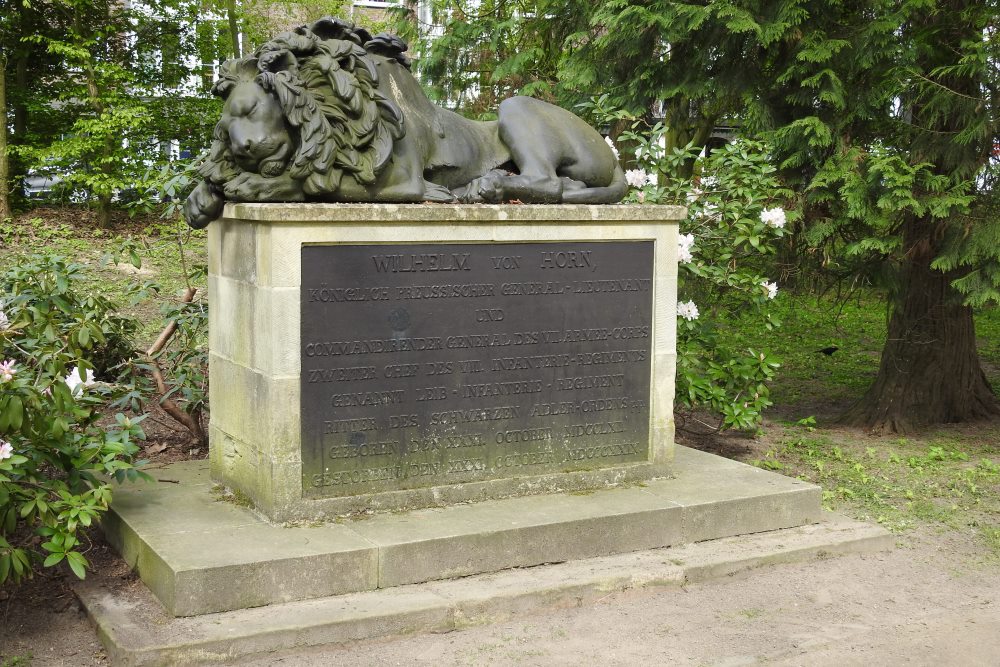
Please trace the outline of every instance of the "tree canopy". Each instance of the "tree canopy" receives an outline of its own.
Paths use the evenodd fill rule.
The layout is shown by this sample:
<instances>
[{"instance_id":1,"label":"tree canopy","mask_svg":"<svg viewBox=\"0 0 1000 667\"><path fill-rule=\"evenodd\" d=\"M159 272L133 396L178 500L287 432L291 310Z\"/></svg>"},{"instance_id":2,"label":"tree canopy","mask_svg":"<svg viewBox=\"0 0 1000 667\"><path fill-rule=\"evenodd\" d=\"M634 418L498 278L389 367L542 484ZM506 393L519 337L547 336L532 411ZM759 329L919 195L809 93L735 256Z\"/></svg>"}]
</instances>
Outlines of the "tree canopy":
<instances>
[{"instance_id":1,"label":"tree canopy","mask_svg":"<svg viewBox=\"0 0 1000 667\"><path fill-rule=\"evenodd\" d=\"M890 314L889 332L876 383L846 418L874 429L905 430L919 424L965 420L998 415L998 405L978 362L971 307L1000 302L1000 230L996 192L1000 78L997 30L1000 13L996 0L873 0L859 4L828 0L720 0L689 2L638 0L488 2L469 6L447 0L430 4L441 36L421 43L421 72L443 98L475 111L477 101L458 94L462 91L548 95L568 105L600 95L630 113L662 118L666 151L705 144L713 128L723 122L737 124L744 135L765 140L784 183L797 193L789 203L803 213L786 252L789 271L806 271L886 289ZM694 175L693 159L677 169L681 179Z\"/></svg>"},{"instance_id":2,"label":"tree canopy","mask_svg":"<svg viewBox=\"0 0 1000 667\"><path fill-rule=\"evenodd\" d=\"M16 201L26 175L51 175L67 198L96 202L106 222L113 199L128 200L139 195L157 179L158 167L182 151L187 155L198 155L207 145L221 105L208 94L220 63L242 49L250 51L275 32L328 13L338 13L344 4L335 0L245 0L145 0L127 3L114 0L0 0L0 93L0 121L11 133L0 135L0 175ZM9 214L9 204L0 190L0 215Z\"/></svg>"}]
</instances>

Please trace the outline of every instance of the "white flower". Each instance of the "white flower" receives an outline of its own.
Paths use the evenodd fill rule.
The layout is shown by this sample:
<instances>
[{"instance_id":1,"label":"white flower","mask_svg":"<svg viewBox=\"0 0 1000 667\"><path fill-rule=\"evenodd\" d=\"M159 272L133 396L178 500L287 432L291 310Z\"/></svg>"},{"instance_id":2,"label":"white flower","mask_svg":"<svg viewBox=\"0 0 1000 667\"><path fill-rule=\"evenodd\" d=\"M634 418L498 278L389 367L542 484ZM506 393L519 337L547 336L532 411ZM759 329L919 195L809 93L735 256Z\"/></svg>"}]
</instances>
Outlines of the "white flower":
<instances>
[{"instance_id":1,"label":"white flower","mask_svg":"<svg viewBox=\"0 0 1000 667\"><path fill-rule=\"evenodd\" d=\"M625 179L628 184L635 188L641 188L649 182L650 177L645 170L639 169L632 169L625 172Z\"/></svg>"},{"instance_id":2,"label":"white flower","mask_svg":"<svg viewBox=\"0 0 1000 667\"><path fill-rule=\"evenodd\" d=\"M13 449L12 445L8 442L0 440L0 460L3 460L11 458L13 454Z\"/></svg>"},{"instance_id":3,"label":"white flower","mask_svg":"<svg viewBox=\"0 0 1000 667\"><path fill-rule=\"evenodd\" d=\"M694 240L694 234L681 234L678 238L678 262L685 263L691 262L693 258L692 251Z\"/></svg>"},{"instance_id":4,"label":"white flower","mask_svg":"<svg viewBox=\"0 0 1000 667\"><path fill-rule=\"evenodd\" d=\"M16 375L17 371L14 367L14 360L8 359L0 364L0 383L8 382L13 380L14 375Z\"/></svg>"},{"instance_id":5,"label":"white flower","mask_svg":"<svg viewBox=\"0 0 1000 667\"><path fill-rule=\"evenodd\" d=\"M761 214L761 221L767 225L774 228L779 229L784 227L786 222L786 218L784 210L780 208L774 208L770 209L765 209Z\"/></svg>"},{"instance_id":6,"label":"white flower","mask_svg":"<svg viewBox=\"0 0 1000 667\"><path fill-rule=\"evenodd\" d=\"M768 299L775 299L778 289L777 282L769 282L765 280L762 282L762 286L767 290L768 294Z\"/></svg>"},{"instance_id":7,"label":"white flower","mask_svg":"<svg viewBox=\"0 0 1000 667\"><path fill-rule=\"evenodd\" d=\"M83 392L83 388L92 386L96 383L92 369L86 369L86 378L81 378L79 366L74 366L64 380L73 395L77 395Z\"/></svg>"},{"instance_id":8,"label":"white flower","mask_svg":"<svg viewBox=\"0 0 1000 667\"><path fill-rule=\"evenodd\" d=\"M677 307L677 315L691 321L699 318L699 312L695 303L689 300L688 302L678 302Z\"/></svg>"},{"instance_id":9,"label":"white flower","mask_svg":"<svg viewBox=\"0 0 1000 667\"><path fill-rule=\"evenodd\" d=\"M9 325L9 320L7 316L4 311L0 308L0 331L6 329Z\"/></svg>"},{"instance_id":10,"label":"white flower","mask_svg":"<svg viewBox=\"0 0 1000 667\"><path fill-rule=\"evenodd\" d=\"M620 155L618 150L610 136L605 136L605 141L611 149L613 153L616 160L620 160Z\"/></svg>"},{"instance_id":11,"label":"white flower","mask_svg":"<svg viewBox=\"0 0 1000 667\"><path fill-rule=\"evenodd\" d=\"M697 213L698 217L707 218L712 218L718 216L718 206L714 204L710 203L705 203L701 208L701 210Z\"/></svg>"}]
</instances>

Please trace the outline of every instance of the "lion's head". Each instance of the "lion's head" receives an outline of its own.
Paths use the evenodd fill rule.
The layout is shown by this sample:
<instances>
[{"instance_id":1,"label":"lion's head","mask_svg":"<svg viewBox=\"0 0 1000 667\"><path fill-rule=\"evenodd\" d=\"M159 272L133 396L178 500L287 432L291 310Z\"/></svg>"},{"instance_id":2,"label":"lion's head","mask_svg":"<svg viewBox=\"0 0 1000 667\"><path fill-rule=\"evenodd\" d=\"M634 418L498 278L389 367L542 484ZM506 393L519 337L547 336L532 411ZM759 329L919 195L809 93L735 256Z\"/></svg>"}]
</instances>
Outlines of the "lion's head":
<instances>
[{"instance_id":1,"label":"lion's head","mask_svg":"<svg viewBox=\"0 0 1000 667\"><path fill-rule=\"evenodd\" d=\"M225 100L222 117L215 129L210 155L200 172L211 183L220 188L242 172L253 172L269 178L285 174L302 183L302 189L308 196L336 193L345 174L366 186L373 183L390 158L394 141L403 135L403 121L400 109L379 91L375 55L401 58L402 50L387 36L372 37L349 23L329 18L281 35L262 46L254 56L226 62L212 92Z\"/></svg>"}]
</instances>

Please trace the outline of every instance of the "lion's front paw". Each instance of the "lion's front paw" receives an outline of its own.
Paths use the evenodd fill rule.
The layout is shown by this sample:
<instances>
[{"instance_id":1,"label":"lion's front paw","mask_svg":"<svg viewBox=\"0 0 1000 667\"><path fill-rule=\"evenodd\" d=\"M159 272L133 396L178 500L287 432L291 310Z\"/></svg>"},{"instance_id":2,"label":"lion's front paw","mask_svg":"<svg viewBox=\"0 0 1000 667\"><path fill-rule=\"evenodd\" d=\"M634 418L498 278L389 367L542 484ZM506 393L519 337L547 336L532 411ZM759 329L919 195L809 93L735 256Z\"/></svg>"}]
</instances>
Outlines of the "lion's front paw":
<instances>
[{"instance_id":1,"label":"lion's front paw","mask_svg":"<svg viewBox=\"0 0 1000 667\"><path fill-rule=\"evenodd\" d=\"M201 229L220 216L224 205L224 200L221 194L207 182L201 182L188 197L183 206L183 213L186 220L192 228Z\"/></svg>"},{"instance_id":2,"label":"lion's front paw","mask_svg":"<svg viewBox=\"0 0 1000 667\"><path fill-rule=\"evenodd\" d=\"M270 178L251 172L243 172L226 183L223 188L227 199L244 202L269 202L302 201L304 197L300 184L286 175Z\"/></svg>"},{"instance_id":3,"label":"lion's front paw","mask_svg":"<svg viewBox=\"0 0 1000 667\"><path fill-rule=\"evenodd\" d=\"M457 201L456 194L445 187L428 181L424 181L424 193L423 197L424 201L439 203L452 203Z\"/></svg>"},{"instance_id":4,"label":"lion's front paw","mask_svg":"<svg viewBox=\"0 0 1000 667\"><path fill-rule=\"evenodd\" d=\"M459 199L464 203L499 203L504 201L504 191L502 183L507 176L506 171L494 170L473 181L457 192Z\"/></svg>"}]
</instances>

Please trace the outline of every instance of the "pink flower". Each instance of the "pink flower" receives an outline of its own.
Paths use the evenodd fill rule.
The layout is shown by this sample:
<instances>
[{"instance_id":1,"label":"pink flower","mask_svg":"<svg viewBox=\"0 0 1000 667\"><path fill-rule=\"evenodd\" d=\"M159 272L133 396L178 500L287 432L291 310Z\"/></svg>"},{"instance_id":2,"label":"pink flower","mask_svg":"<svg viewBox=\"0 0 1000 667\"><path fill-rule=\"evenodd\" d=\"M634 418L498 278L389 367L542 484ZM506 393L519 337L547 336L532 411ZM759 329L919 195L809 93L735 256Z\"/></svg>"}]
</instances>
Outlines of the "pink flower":
<instances>
[{"instance_id":1,"label":"pink flower","mask_svg":"<svg viewBox=\"0 0 1000 667\"><path fill-rule=\"evenodd\" d=\"M15 363L12 358L0 363L0 383L12 381L17 371L14 367Z\"/></svg>"},{"instance_id":2,"label":"pink flower","mask_svg":"<svg viewBox=\"0 0 1000 667\"><path fill-rule=\"evenodd\" d=\"M13 454L13 449L12 445L8 442L0 440L0 460L5 460L11 458Z\"/></svg>"},{"instance_id":3,"label":"pink flower","mask_svg":"<svg viewBox=\"0 0 1000 667\"><path fill-rule=\"evenodd\" d=\"M655 176L651 177L645 170L639 169L633 169L625 171L625 179L628 184L635 188L641 188L650 183L652 178L655 179Z\"/></svg>"}]
</instances>

